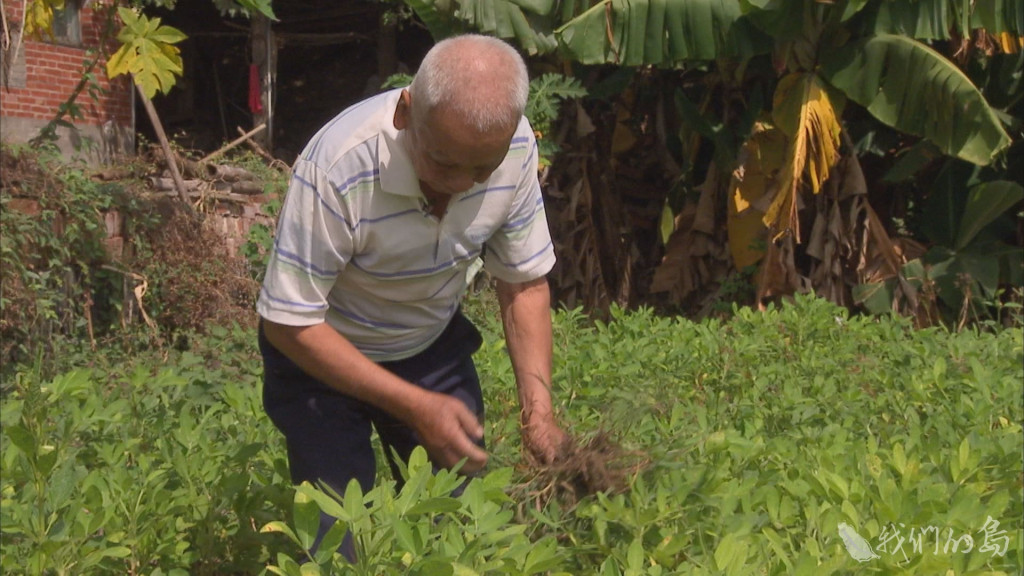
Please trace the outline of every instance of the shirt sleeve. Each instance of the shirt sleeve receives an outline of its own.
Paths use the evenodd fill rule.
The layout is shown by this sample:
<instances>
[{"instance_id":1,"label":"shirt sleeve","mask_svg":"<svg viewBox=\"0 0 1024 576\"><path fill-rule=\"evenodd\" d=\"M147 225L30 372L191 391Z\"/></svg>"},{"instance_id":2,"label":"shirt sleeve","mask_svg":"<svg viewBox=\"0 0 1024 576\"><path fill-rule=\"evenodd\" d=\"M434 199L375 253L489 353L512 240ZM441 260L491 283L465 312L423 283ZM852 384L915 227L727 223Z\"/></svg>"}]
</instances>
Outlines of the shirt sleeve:
<instances>
[{"instance_id":1,"label":"shirt sleeve","mask_svg":"<svg viewBox=\"0 0 1024 576\"><path fill-rule=\"evenodd\" d=\"M538 176L538 149L532 130L524 118L513 144L524 137L527 154L520 167L520 174L514 198L507 218L496 233L486 241L484 261L485 268L491 275L506 282L521 283L542 277L551 270L555 262L554 248L551 239Z\"/></svg>"},{"instance_id":2,"label":"shirt sleeve","mask_svg":"<svg viewBox=\"0 0 1024 576\"><path fill-rule=\"evenodd\" d=\"M263 318L281 324L296 326L312 325L324 321L328 308L328 297L337 277L351 257L353 242L352 221L348 206L342 202L327 174L311 161L300 158L295 164L277 226L276 237L257 304L257 311Z\"/></svg>"}]
</instances>

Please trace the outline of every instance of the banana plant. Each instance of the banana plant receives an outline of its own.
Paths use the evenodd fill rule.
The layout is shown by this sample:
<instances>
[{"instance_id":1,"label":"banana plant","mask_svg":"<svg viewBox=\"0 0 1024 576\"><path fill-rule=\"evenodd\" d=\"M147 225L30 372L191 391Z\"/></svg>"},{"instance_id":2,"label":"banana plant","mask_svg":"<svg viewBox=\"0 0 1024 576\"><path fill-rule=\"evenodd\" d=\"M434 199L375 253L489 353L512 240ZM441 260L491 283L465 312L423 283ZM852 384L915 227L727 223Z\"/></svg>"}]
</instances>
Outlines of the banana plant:
<instances>
[{"instance_id":1,"label":"banana plant","mask_svg":"<svg viewBox=\"0 0 1024 576\"><path fill-rule=\"evenodd\" d=\"M602 0L577 17L567 21L555 31L560 46L570 59L586 64L612 63L627 66L656 65L677 65L689 61L709 61L721 57L737 57L769 49L765 36L749 26L749 20L744 19L742 2L734 0L692 0L688 1L658 0Z\"/></svg>"},{"instance_id":2,"label":"banana plant","mask_svg":"<svg viewBox=\"0 0 1024 576\"><path fill-rule=\"evenodd\" d=\"M731 59L748 65L756 57L770 54L777 76L770 115L763 115L736 160L728 192L728 240L736 269L764 260L758 282L758 299L772 291L772 279L787 278L785 289L815 288L815 277L797 281L792 251L803 239L798 212L802 204L821 211L811 217L815 242L824 235L841 236L834 244L849 246L855 235L849 227L842 229L821 203L808 201L820 192L842 156L852 152L843 146L842 117L853 102L892 129L930 141L943 153L979 165L990 165L1012 142L998 114L956 64L928 46L924 41L970 36L975 30L1000 38L1000 45L1012 50L1019 43L1024 24L1020 1L973 3L942 0L897 1L885 0L696 0L685 2L658 0L605 0L555 31L563 52L582 62L633 65L692 66L696 60L715 64ZM892 242L879 230L861 236L874 238L891 252ZM769 144L782 146L782 156L764 153ZM838 250L820 251L831 255L834 265ZM863 201L856 210L872 211ZM683 259L666 257L675 266Z\"/></svg>"},{"instance_id":3,"label":"banana plant","mask_svg":"<svg viewBox=\"0 0 1024 576\"><path fill-rule=\"evenodd\" d=\"M532 53L544 53L553 38L562 57L582 64L711 71L744 92L744 75L774 76L770 112L759 114L760 104L749 102L750 121L741 124L747 144L729 147L730 160L721 158L723 123L707 119L705 109L677 94L678 112L703 127L691 130L716 144L715 159L727 182L728 214L728 243L736 270L763 260L759 296L768 293L769 277L789 277L789 289L814 288L815 279L794 270L792 251L806 239L811 252L830 255L821 268L836 267L840 246L850 247L858 234L883 247L859 247L861 261L867 252L889 252L889 274L899 273L892 255L894 245L866 200L844 205L849 221L856 211L861 222L876 222L870 234L837 225L842 219L817 198L832 178L852 178L837 185L845 195L867 196L859 166L836 166L855 151L842 119L857 107L900 134L930 142L940 153L978 165L988 165L1000 158L1011 142L1003 123L1006 115L992 107L958 65L929 46L928 42L987 37L1002 51L1019 50L1024 43L1024 0L965 1L957 0L604 0L582 5L578 1L528 0L406 0L420 13L430 8L435 19L518 41ZM663 237L689 233L681 224L693 220L693 215L672 214L667 200L662 220ZM678 265L686 259L667 256L661 267ZM826 250L818 246L831 234L833 247ZM800 221L812 224L808 240ZM667 252L690 243L677 241ZM864 282L868 274L858 270L857 279ZM858 257L847 253L847 262Z\"/></svg>"},{"instance_id":4,"label":"banana plant","mask_svg":"<svg viewBox=\"0 0 1024 576\"><path fill-rule=\"evenodd\" d=\"M752 28L775 38L774 52L788 74L800 74L800 81L784 76L776 91L776 103L793 108L784 114L798 112L804 121L835 124L837 114L821 97L831 90L866 107L878 120L898 130L932 140L943 152L984 166L1009 145L1011 139L979 91L955 64L916 39L946 39L954 29L969 35L970 30L988 22L994 33L1021 33L1024 27L1020 14L1022 1L979 3L977 9L946 0L894 1L882 0L744 0L700 0L685 2L658 0L605 0L556 30L561 45L571 57L585 63L678 64L686 61L748 56L766 48ZM779 209L780 200L766 217L766 224L783 231L792 223ZM815 130L820 136L811 148L825 153L836 147L830 130ZM797 160L790 167L817 169L808 182L813 191L820 187L821 166ZM807 141L796 138L790 146L808 150ZM802 173L786 175L789 180L800 180ZM827 117L811 114L809 108L817 108ZM786 131L797 135L801 132L790 125ZM805 86L805 90L793 90L794 82ZM893 32L913 33L913 37Z\"/></svg>"}]
</instances>

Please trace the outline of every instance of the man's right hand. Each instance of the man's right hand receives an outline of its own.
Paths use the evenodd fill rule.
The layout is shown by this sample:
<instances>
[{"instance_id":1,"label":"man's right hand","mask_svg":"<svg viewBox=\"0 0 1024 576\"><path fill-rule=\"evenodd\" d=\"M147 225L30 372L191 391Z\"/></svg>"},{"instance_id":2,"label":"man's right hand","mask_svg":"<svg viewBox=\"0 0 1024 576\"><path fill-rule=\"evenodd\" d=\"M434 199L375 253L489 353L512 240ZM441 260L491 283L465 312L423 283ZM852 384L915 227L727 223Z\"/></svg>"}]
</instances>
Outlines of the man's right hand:
<instances>
[{"instance_id":1,"label":"man's right hand","mask_svg":"<svg viewBox=\"0 0 1024 576\"><path fill-rule=\"evenodd\" d=\"M412 424L424 447L437 465L450 469L465 458L466 462L459 471L464 474L473 474L482 470L489 456L477 443L483 436L483 427L476 417L462 401L448 395L423 390L423 401L417 408L417 418Z\"/></svg>"},{"instance_id":2,"label":"man's right hand","mask_svg":"<svg viewBox=\"0 0 1024 576\"><path fill-rule=\"evenodd\" d=\"M294 327L265 322L265 333L270 342L307 372L338 391L379 407L413 428L436 465L452 468L463 458L468 459L461 471L466 474L472 474L481 470L487 461L487 454L474 441L483 437L483 428L473 413L457 398L426 390L403 380L366 358L346 339L323 322L312 326Z\"/></svg>"}]
</instances>

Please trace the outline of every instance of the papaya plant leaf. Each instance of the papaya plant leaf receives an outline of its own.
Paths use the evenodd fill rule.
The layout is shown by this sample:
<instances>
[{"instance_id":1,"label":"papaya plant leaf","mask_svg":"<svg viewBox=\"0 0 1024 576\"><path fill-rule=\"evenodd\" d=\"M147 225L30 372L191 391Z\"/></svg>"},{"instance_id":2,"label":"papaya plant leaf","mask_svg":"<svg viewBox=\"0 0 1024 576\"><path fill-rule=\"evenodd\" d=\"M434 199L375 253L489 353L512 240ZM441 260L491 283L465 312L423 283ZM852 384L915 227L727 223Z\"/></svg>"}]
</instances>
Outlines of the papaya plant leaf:
<instances>
[{"instance_id":1,"label":"papaya plant leaf","mask_svg":"<svg viewBox=\"0 0 1024 576\"><path fill-rule=\"evenodd\" d=\"M845 45L823 56L821 72L827 81L863 106L880 121L901 131L927 138L947 154L981 165L988 165L998 153L1010 145L1010 139L1000 123L996 114L970 80L951 62L932 49L910 38L895 35L883 34Z\"/></svg>"},{"instance_id":2,"label":"papaya plant leaf","mask_svg":"<svg viewBox=\"0 0 1024 576\"><path fill-rule=\"evenodd\" d=\"M110 78L123 74L131 74L134 81L148 98L152 98L157 92L166 93L176 84L176 77L183 73L183 64L179 49L174 45L187 37L178 30L171 27L161 25L159 18L150 19L129 9L120 7L118 13L125 25L117 37L123 44L107 62L107 73Z\"/></svg>"},{"instance_id":3,"label":"papaya plant leaf","mask_svg":"<svg viewBox=\"0 0 1024 576\"><path fill-rule=\"evenodd\" d=\"M573 59L585 64L615 63L627 66L652 65L668 65L687 60L711 60L724 55L738 55L739 50L730 32L742 15L740 4L732 0L693 0L686 2L659 0L603 0L556 30L555 34L562 49Z\"/></svg>"},{"instance_id":4,"label":"papaya plant leaf","mask_svg":"<svg viewBox=\"0 0 1024 576\"><path fill-rule=\"evenodd\" d=\"M187 39L187 36L179 30L168 26L159 26L159 19L156 18L151 21L148 38L159 46L166 45L175 44Z\"/></svg>"},{"instance_id":5,"label":"papaya plant leaf","mask_svg":"<svg viewBox=\"0 0 1024 576\"><path fill-rule=\"evenodd\" d=\"M1024 199L1024 187L1014 182L1006 181L993 181L980 184L971 188L967 199L956 240L955 249L960 250L968 246L982 229L1006 211Z\"/></svg>"}]
</instances>

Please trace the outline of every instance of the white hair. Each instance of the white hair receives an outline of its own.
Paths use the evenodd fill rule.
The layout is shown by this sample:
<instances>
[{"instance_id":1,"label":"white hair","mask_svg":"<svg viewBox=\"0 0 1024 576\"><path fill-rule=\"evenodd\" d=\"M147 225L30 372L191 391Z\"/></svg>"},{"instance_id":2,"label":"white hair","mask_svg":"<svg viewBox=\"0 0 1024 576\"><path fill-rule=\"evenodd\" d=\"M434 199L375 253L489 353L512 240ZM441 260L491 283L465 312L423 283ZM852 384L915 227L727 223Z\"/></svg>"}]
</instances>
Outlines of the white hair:
<instances>
[{"instance_id":1,"label":"white hair","mask_svg":"<svg viewBox=\"0 0 1024 576\"><path fill-rule=\"evenodd\" d=\"M482 133L498 129L515 128L524 113L529 91L529 79L526 66L520 54L508 44L497 38L475 34L465 34L440 41L427 52L409 89L412 99L412 114L415 121L423 121L428 113L439 107L445 107L465 120L469 126Z\"/></svg>"}]
</instances>

